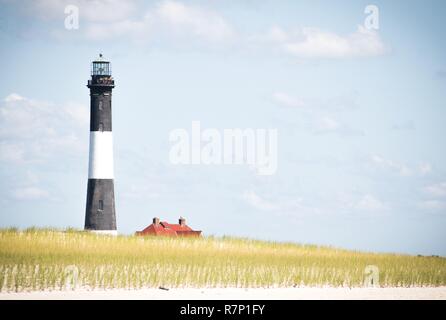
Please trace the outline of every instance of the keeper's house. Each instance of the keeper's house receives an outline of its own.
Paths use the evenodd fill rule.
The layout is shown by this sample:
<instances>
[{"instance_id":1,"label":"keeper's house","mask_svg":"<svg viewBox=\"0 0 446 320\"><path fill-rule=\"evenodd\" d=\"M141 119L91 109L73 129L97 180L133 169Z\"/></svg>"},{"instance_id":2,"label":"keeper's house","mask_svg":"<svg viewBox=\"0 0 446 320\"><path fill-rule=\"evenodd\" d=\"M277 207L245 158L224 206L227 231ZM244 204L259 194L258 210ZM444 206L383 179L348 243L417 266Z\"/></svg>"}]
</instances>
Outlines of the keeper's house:
<instances>
[{"instance_id":1,"label":"keeper's house","mask_svg":"<svg viewBox=\"0 0 446 320\"><path fill-rule=\"evenodd\" d=\"M186 220L180 216L178 224L172 224L165 222L160 222L158 217L153 218L153 223L141 231L137 231L135 235L143 236L147 235L162 236L168 236L175 237L179 236L190 237L197 237L201 236L201 231L197 231L193 230L188 226L186 224Z\"/></svg>"}]
</instances>

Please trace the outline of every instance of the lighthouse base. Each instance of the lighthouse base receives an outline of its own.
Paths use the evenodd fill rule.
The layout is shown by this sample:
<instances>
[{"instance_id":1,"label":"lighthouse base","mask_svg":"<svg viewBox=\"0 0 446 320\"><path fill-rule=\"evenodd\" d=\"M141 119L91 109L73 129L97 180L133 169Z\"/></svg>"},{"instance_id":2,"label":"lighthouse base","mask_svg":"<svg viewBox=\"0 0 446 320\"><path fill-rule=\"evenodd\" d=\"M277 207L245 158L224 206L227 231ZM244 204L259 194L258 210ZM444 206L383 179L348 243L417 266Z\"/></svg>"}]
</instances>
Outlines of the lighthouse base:
<instances>
[{"instance_id":1,"label":"lighthouse base","mask_svg":"<svg viewBox=\"0 0 446 320\"><path fill-rule=\"evenodd\" d=\"M87 196L86 212L85 221L85 230L102 232L117 231L116 223L114 193L114 183L113 179L88 179Z\"/></svg>"}]
</instances>

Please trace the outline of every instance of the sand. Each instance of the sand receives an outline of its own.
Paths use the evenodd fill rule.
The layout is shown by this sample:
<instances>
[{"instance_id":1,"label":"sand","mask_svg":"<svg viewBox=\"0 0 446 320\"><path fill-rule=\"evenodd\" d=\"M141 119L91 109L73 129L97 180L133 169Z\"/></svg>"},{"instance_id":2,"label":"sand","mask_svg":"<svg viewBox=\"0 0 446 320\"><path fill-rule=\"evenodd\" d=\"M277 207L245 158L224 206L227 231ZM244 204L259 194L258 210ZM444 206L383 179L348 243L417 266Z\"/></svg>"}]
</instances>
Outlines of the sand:
<instances>
[{"instance_id":1,"label":"sand","mask_svg":"<svg viewBox=\"0 0 446 320\"><path fill-rule=\"evenodd\" d=\"M426 299L446 300L446 287L384 288L326 288L304 287L302 288L254 288L250 289L234 288L210 288L202 289L196 288L161 290L162 289L148 289L128 290L122 289L100 290L93 290L81 289L61 291L44 291L12 293L4 292L0 293L0 300L20 300L24 299L41 300L57 300L64 299L73 300L84 299L88 300L105 299L113 299L124 300L128 299L143 300L234 300L274 300L278 299L283 300L295 300L308 299L312 300L327 299L343 300L348 299L358 300L381 299L402 299L406 300L415 299L419 300Z\"/></svg>"}]
</instances>

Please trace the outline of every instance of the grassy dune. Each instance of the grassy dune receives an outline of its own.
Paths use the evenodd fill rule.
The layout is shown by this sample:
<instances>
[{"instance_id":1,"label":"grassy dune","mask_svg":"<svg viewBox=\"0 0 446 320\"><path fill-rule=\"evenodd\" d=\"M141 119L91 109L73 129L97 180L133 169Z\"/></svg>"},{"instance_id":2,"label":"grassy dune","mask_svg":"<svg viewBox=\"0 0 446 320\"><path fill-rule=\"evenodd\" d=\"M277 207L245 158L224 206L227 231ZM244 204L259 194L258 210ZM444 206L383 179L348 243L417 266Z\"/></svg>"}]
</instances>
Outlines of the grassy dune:
<instances>
[{"instance_id":1,"label":"grassy dune","mask_svg":"<svg viewBox=\"0 0 446 320\"><path fill-rule=\"evenodd\" d=\"M121 236L98 236L85 232L30 229L22 232L11 230L0 230L0 291L16 291L71 288L75 286L85 286L93 288L189 287L267 287L314 286L350 286L355 287L364 285L366 265L376 265L379 269L379 286L446 286L446 259L437 257L421 257L401 255L364 253L317 246L257 241L244 239L207 237L198 239Z\"/></svg>"}]
</instances>

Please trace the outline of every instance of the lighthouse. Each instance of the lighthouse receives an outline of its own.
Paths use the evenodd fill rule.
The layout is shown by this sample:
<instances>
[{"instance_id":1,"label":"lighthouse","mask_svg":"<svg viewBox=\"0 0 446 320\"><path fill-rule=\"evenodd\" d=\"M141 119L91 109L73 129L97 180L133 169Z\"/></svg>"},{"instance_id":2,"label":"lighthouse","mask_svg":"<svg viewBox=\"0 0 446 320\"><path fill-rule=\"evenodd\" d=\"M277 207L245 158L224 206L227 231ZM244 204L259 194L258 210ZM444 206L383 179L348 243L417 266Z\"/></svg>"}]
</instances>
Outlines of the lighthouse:
<instances>
[{"instance_id":1,"label":"lighthouse","mask_svg":"<svg viewBox=\"0 0 446 320\"><path fill-rule=\"evenodd\" d=\"M90 90L90 131L89 162L85 225L85 229L97 233L117 235L114 192L113 148L112 131L112 90L114 87L114 80L111 74L111 63L104 60L101 53L98 58L91 63L91 78L88 82L87 86Z\"/></svg>"}]
</instances>

